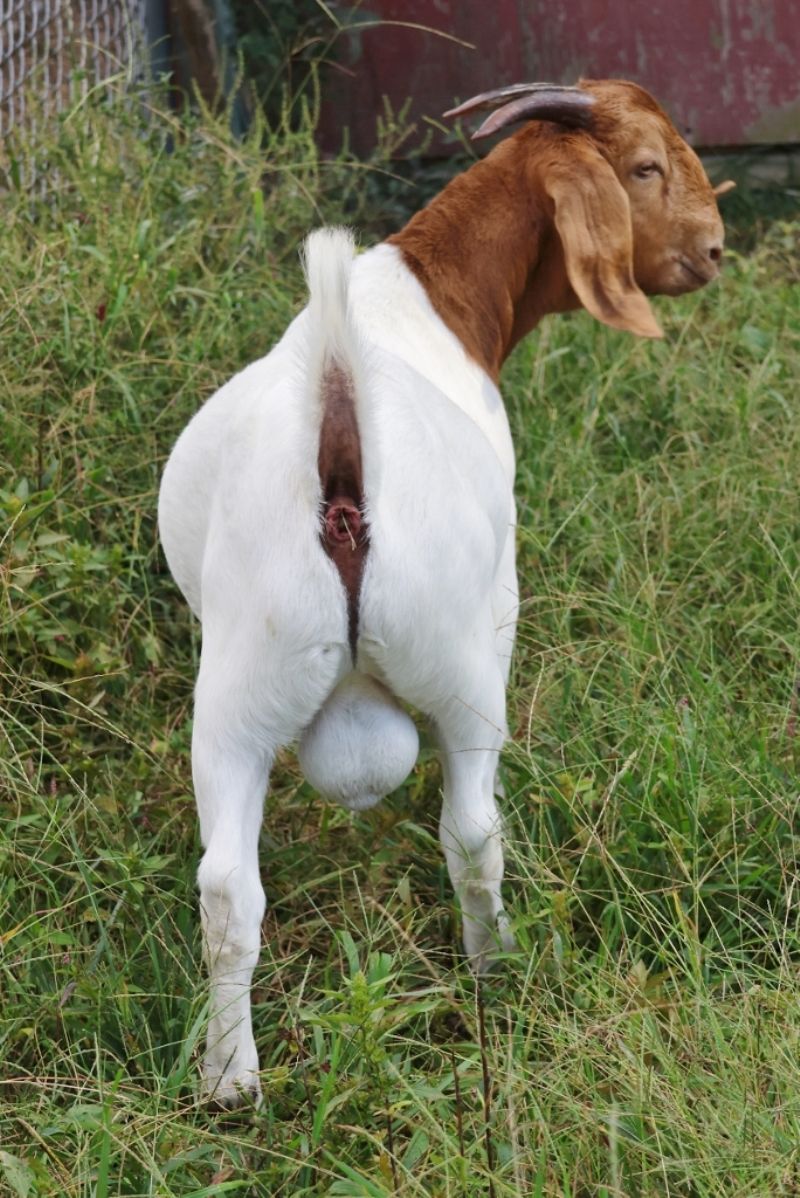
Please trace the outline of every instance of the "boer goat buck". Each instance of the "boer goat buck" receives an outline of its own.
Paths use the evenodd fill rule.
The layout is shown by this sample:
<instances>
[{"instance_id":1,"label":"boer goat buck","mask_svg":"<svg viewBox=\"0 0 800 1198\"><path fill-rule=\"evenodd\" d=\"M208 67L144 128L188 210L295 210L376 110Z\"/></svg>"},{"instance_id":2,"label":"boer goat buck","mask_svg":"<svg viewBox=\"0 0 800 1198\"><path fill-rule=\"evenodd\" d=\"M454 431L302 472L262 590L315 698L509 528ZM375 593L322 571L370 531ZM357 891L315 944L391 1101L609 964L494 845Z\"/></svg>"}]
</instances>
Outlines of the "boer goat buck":
<instances>
[{"instance_id":1,"label":"boer goat buck","mask_svg":"<svg viewBox=\"0 0 800 1198\"><path fill-rule=\"evenodd\" d=\"M653 98L631 82L586 80L575 88L526 83L478 96L447 115L492 110L476 137L524 120L525 124L449 185L399 232L357 258L348 232L328 228L310 234L304 250L310 301L269 354L235 376L204 405L181 435L166 466L160 496L160 531L171 572L202 626L202 654L195 695L193 778L205 851L198 874L212 1007L204 1069L204 1092L226 1106L260 1094L249 994L266 900L259 877L258 842L267 778L277 749L298 740L300 767L318 792L356 811L368 807L400 785L415 764L419 737L404 704L432 720L443 766L442 845L462 913L464 950L477 971L512 942L502 904L503 851L495 794L498 756L506 734L505 694L516 621L514 454L497 376L512 347L547 314L583 307L605 324L646 337L662 336L646 294L678 295L701 287L718 275L724 236L715 196L704 169Z\"/></svg>"}]
</instances>

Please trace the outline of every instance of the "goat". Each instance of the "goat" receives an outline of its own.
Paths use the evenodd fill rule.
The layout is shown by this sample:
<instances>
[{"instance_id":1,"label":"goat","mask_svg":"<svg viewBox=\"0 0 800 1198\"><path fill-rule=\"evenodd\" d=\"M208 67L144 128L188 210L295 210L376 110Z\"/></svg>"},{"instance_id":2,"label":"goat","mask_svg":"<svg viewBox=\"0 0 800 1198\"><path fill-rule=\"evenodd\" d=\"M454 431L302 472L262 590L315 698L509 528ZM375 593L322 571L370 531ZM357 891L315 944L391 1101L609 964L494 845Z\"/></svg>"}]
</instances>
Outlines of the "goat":
<instances>
[{"instance_id":1,"label":"goat","mask_svg":"<svg viewBox=\"0 0 800 1198\"><path fill-rule=\"evenodd\" d=\"M518 605L515 554L514 456L507 417L496 383L509 350L546 315L582 306L607 325L650 338L662 335L646 295L692 292L718 275L724 233L713 190L699 161L649 94L630 82L585 80L575 87L528 84L486 93L453 112L493 109L476 137L500 130L515 120L527 123L444 189L400 231L356 258L349 232L323 228L304 244L309 302L269 354L240 372L204 404L177 441L164 472L159 505L160 534L172 574L202 626L202 651L195 696L192 765L204 852L198 873L205 951L211 982L211 1013L203 1081L205 1093L224 1106L260 1096L249 992L266 901L259 876L258 839L269 769L278 748L299 740L299 762L315 789L354 810L369 807L401 784L417 760L418 732L403 703L432 720L444 769L440 838L462 914L464 951L478 972L513 942L501 898L503 862L495 771L506 732L505 697Z\"/></svg>"}]
</instances>

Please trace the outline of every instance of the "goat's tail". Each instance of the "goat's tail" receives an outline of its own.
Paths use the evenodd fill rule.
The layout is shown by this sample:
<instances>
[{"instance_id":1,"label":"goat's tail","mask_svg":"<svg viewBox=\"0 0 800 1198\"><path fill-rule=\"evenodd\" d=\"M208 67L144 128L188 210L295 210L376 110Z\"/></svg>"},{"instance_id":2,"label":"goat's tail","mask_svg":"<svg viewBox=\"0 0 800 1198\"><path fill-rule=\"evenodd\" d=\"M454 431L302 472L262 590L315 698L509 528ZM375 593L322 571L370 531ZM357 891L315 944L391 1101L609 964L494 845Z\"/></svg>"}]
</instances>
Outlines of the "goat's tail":
<instances>
[{"instance_id":1,"label":"goat's tail","mask_svg":"<svg viewBox=\"0 0 800 1198\"><path fill-rule=\"evenodd\" d=\"M301 255L309 292L308 311L308 361L311 385L316 391L327 366L334 363L351 375L358 374L359 356L356 338L348 312L348 295L351 267L356 251L354 239L350 230L337 227L317 229L307 237L302 248Z\"/></svg>"},{"instance_id":2,"label":"goat's tail","mask_svg":"<svg viewBox=\"0 0 800 1198\"><path fill-rule=\"evenodd\" d=\"M363 422L359 418L359 399L365 392L357 337L348 308L349 280L355 248L350 232L340 229L321 229L310 235L304 246L304 265L309 288L308 325L309 385L319 411L318 467L321 489L320 544L339 572L347 597L348 635L354 663L358 633L358 603L363 569L369 545L369 530L366 516L362 443Z\"/></svg>"}]
</instances>

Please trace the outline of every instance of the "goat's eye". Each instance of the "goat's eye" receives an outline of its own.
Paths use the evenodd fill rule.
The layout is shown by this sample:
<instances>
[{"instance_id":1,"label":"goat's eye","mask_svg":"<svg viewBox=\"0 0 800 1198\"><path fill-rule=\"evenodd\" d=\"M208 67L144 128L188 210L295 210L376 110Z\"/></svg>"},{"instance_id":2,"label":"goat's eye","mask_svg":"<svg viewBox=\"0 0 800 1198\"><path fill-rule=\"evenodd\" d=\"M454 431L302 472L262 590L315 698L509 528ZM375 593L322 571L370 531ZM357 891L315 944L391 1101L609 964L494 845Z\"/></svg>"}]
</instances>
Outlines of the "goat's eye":
<instances>
[{"instance_id":1,"label":"goat's eye","mask_svg":"<svg viewBox=\"0 0 800 1198\"><path fill-rule=\"evenodd\" d=\"M645 179L649 178L657 174L662 176L663 172L657 161L649 161L640 164L634 169L634 173L638 178Z\"/></svg>"}]
</instances>

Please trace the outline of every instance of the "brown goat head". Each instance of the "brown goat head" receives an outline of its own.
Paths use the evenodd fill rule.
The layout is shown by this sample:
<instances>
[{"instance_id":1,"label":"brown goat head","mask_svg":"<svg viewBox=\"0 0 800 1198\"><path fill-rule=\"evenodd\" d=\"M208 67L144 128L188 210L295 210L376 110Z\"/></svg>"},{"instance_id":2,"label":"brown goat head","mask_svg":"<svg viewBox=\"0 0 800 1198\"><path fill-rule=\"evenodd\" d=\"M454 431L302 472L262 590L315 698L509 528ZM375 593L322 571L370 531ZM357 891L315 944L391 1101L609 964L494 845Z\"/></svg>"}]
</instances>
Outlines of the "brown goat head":
<instances>
[{"instance_id":1,"label":"brown goat head","mask_svg":"<svg viewBox=\"0 0 800 1198\"><path fill-rule=\"evenodd\" d=\"M623 81L583 81L576 87L523 83L478 96L446 115L493 109L475 136L482 137L524 120L526 124L465 173L457 177L391 241L402 249L406 262L425 287L432 304L475 359L495 377L512 346L546 314L583 306L602 322L649 338L662 335L646 295L675 295L697 289L718 276L724 235L716 198L728 185L714 191L695 152L686 144L656 101L639 85Z\"/></svg>"},{"instance_id":2,"label":"brown goat head","mask_svg":"<svg viewBox=\"0 0 800 1198\"><path fill-rule=\"evenodd\" d=\"M595 98L590 137L614 172L628 199L633 233L633 262L635 279L645 293L675 295L698 289L718 276L722 256L724 231L718 208L716 195L696 154L681 137L661 107L644 89L632 83L616 81L602 82L582 81L581 88ZM719 195L729 188L722 184Z\"/></svg>"},{"instance_id":3,"label":"brown goat head","mask_svg":"<svg viewBox=\"0 0 800 1198\"><path fill-rule=\"evenodd\" d=\"M676 295L697 289L718 276L724 233L715 198L731 188L730 182L714 191L697 156L679 134L661 107L642 87L628 81L583 81L575 88L541 84L517 85L479 96L453 111L454 115L502 104L486 119L474 138L484 137L522 119L554 122L561 128L551 131L547 153L542 156L542 129L531 140L531 157L538 183L554 202L554 221L562 242L569 280L584 306L602 321L648 337L661 334L642 293Z\"/></svg>"}]
</instances>

